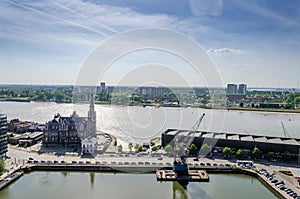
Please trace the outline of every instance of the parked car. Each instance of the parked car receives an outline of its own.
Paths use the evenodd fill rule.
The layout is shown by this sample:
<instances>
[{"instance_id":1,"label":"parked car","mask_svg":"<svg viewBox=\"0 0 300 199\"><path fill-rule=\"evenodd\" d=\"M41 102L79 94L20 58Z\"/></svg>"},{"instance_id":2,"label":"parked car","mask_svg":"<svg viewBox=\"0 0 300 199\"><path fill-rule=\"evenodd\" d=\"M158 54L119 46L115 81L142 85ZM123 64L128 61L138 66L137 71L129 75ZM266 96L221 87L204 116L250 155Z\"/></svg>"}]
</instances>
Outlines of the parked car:
<instances>
[{"instance_id":1,"label":"parked car","mask_svg":"<svg viewBox=\"0 0 300 199\"><path fill-rule=\"evenodd\" d=\"M273 183L277 183L279 181L277 179L273 179L271 182Z\"/></svg>"}]
</instances>

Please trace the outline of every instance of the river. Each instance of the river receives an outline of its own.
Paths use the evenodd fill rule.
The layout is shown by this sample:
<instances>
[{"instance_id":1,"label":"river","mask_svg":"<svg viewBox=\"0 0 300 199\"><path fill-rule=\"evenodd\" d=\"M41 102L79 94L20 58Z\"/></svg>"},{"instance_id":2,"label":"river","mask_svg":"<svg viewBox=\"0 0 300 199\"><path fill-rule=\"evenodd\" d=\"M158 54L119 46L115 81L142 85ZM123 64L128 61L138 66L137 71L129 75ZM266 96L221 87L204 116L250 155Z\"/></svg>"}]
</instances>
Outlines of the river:
<instances>
[{"instance_id":1,"label":"river","mask_svg":"<svg viewBox=\"0 0 300 199\"><path fill-rule=\"evenodd\" d=\"M236 175L210 174L210 182L190 182L185 188L177 182L157 182L154 174L125 174L119 173L115 174L111 173L63 172L33 172L24 176L9 187L0 192L0 199L22 199L26 198L35 199L41 198L46 199L63 199L67 198L76 199L95 199L101 198L118 199L122 198L124 199L141 198L146 199L155 198L172 199L170 198L191 199L195 198L208 199L247 199L260 198L269 199L277 197L264 186L255 178L243 175Z\"/></svg>"},{"instance_id":2,"label":"river","mask_svg":"<svg viewBox=\"0 0 300 199\"><path fill-rule=\"evenodd\" d=\"M283 130L282 121L290 137L300 137L299 131L300 127L300 114L294 113L279 113L267 112L245 111L234 111L207 109L191 108L174 108L162 107L158 108L152 107L120 106L100 105L95 105L97 117L97 129L102 132L109 133L117 137L119 141L134 142L132 143L147 141L151 138L160 136L163 131L169 128L184 129L192 129L193 125L203 112L206 114L199 130L219 132L232 132L261 135L284 136ZM88 105L80 104L79 105L36 102L25 103L21 102L0 102L0 113L5 113L9 119L18 118L22 120L28 120L40 123L44 123L49 120L53 119L54 114L60 113L61 115L68 116L75 110L81 116L87 116L88 109Z\"/></svg>"}]
</instances>

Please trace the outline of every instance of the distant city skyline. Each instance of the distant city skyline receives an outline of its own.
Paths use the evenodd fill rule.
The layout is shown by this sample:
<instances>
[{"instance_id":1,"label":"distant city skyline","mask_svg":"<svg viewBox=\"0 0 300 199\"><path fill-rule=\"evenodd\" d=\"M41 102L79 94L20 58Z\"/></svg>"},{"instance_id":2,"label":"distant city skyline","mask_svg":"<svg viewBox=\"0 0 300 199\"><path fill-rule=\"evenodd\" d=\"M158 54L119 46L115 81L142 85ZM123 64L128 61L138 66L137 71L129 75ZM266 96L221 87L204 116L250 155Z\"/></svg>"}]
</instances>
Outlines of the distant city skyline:
<instances>
[{"instance_id":1,"label":"distant city skyline","mask_svg":"<svg viewBox=\"0 0 300 199\"><path fill-rule=\"evenodd\" d=\"M191 0L187 1L169 0L139 1L135 0L123 1L118 0L114 1L77 0L71 1L63 0L49 1L43 0L39 1L27 0L20 1L10 0L2 0L0 4L0 19L1 23L0 38L0 71L0 84L31 84L54 85L74 85L78 74L84 61L97 46L111 37L122 32L137 28L154 27L168 29L182 33L199 43L212 59L223 81L223 87L230 83L239 84L247 84L248 88L299 88L300 60L300 1L290 1L286 2L275 0L259 1L261 0L247 1L231 0L227 1L217 0ZM146 50L139 52L133 52L115 61L98 82L104 82L108 85L141 86L145 77L151 75L148 70L139 70L142 66L159 64L167 66L184 80L189 80L188 85L194 86L205 87L204 80L197 77L188 63L173 55L155 50ZM182 81L168 81L166 86L182 86ZM134 75L130 76L130 80L122 81L129 71ZM152 82L160 84L155 78ZM173 42L179 46L184 44Z\"/></svg>"}]
</instances>

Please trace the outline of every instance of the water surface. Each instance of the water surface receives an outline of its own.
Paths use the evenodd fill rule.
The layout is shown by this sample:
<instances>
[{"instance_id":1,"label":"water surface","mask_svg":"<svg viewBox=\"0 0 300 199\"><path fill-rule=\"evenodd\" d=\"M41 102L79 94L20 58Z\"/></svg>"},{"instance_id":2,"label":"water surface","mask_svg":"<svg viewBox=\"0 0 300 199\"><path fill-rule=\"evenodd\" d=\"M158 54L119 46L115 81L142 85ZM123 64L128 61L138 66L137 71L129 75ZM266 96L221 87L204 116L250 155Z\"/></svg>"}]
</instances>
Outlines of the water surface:
<instances>
[{"instance_id":1,"label":"water surface","mask_svg":"<svg viewBox=\"0 0 300 199\"><path fill-rule=\"evenodd\" d=\"M232 175L210 174L210 182L191 182L185 188L177 182L157 182L154 174L123 174L119 173L115 174L111 173L65 172L34 172L24 176L9 187L0 192L0 199L22 199L26 198L35 199L64 199L68 198L77 199L97 199L101 198L118 199L125 199L140 198L145 199L160 198L167 199L171 198L190 199L196 198L201 199L251 199L256 198L271 199L277 197L265 187L255 178L243 175Z\"/></svg>"}]
</instances>

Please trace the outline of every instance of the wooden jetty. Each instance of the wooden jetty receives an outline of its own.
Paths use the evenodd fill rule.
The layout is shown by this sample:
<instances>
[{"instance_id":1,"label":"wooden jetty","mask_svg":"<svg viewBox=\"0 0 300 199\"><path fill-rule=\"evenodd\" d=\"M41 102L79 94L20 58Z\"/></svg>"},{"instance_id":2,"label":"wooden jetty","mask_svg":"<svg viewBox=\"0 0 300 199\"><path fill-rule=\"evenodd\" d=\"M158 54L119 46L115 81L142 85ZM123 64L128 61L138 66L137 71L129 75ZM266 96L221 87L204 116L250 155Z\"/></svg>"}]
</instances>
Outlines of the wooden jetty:
<instances>
[{"instance_id":1,"label":"wooden jetty","mask_svg":"<svg viewBox=\"0 0 300 199\"><path fill-rule=\"evenodd\" d=\"M172 170L164 169L160 169L156 170L156 175L157 181L192 181L203 182L207 182L209 181L209 177L206 171L204 170L196 170L198 169L192 170L187 170L189 171L185 174L184 175L182 174L179 175Z\"/></svg>"}]
</instances>

